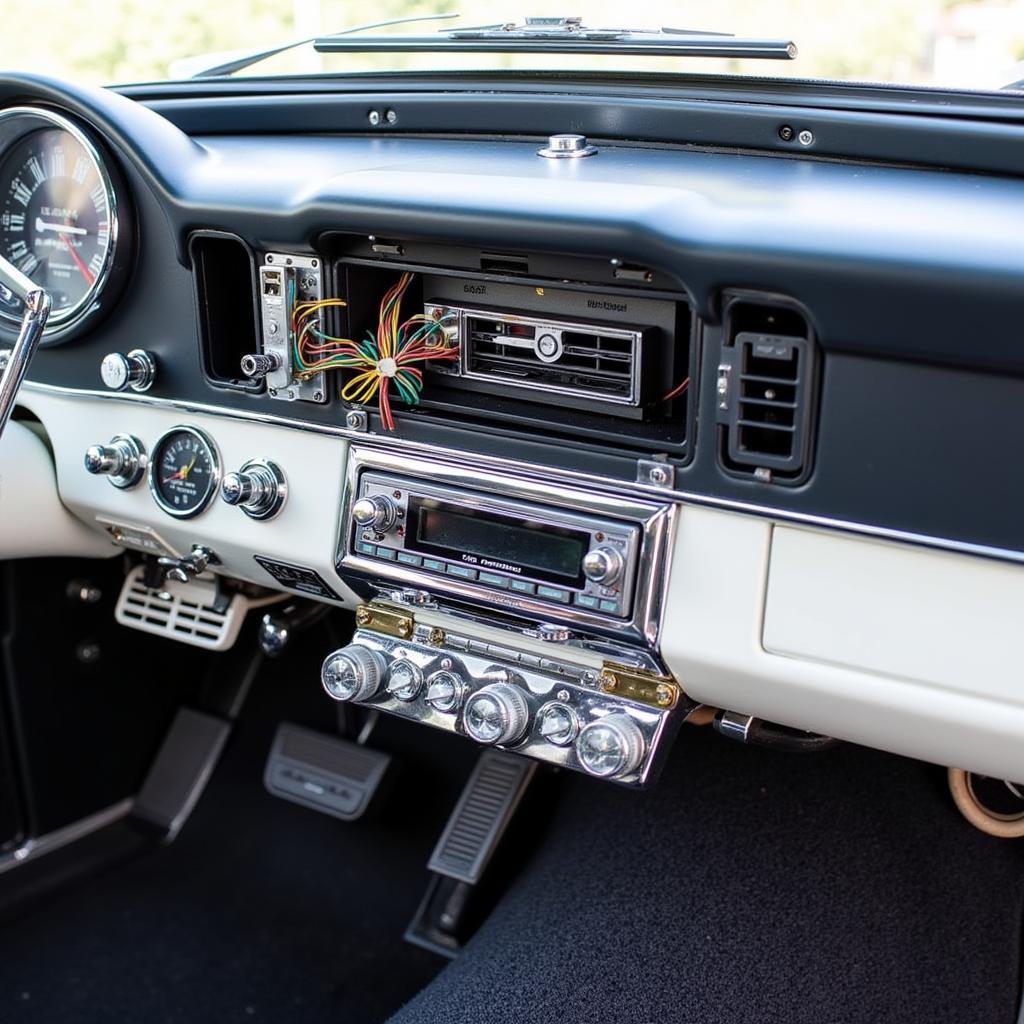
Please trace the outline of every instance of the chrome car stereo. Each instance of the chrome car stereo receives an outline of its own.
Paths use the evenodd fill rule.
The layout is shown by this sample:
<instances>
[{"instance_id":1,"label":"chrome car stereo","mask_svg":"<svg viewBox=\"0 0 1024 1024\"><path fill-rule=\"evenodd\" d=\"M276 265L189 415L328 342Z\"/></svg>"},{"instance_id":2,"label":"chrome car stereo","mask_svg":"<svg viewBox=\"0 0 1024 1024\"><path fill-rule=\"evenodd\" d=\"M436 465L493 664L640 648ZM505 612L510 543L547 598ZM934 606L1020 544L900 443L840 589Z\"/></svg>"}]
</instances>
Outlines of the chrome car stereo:
<instances>
[{"instance_id":1,"label":"chrome car stereo","mask_svg":"<svg viewBox=\"0 0 1024 1024\"><path fill-rule=\"evenodd\" d=\"M367 448L352 451L337 568L344 577L352 573L522 614L540 621L550 618L603 628L603 632L653 645L657 638L670 521L675 508L519 475L474 471L450 462L386 453Z\"/></svg>"}]
</instances>

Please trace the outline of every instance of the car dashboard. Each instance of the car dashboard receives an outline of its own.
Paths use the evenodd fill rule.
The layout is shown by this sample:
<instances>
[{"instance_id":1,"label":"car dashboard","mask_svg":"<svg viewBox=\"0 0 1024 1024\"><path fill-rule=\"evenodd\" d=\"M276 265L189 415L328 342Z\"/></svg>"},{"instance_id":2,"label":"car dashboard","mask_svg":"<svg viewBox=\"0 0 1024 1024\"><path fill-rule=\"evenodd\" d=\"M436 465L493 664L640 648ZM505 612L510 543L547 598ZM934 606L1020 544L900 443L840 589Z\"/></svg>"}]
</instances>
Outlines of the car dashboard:
<instances>
[{"instance_id":1,"label":"car dashboard","mask_svg":"<svg viewBox=\"0 0 1024 1024\"><path fill-rule=\"evenodd\" d=\"M11 253L48 251L59 313L32 365L0 452L0 553L7 558L62 554L128 559L116 616L122 625L216 652L232 647L247 613L299 598L355 612L355 636L322 656L327 695L630 787L652 784L682 723L710 707L741 733L754 719L1009 779L1023 774L1018 613L1024 602L1018 409L1024 396L1024 349L1020 344L1023 184L1006 171L998 130L966 119L946 130L977 133L979 169L933 157L927 117L893 140L879 115L802 107L622 94L599 105L585 91L481 91L441 104L430 91L389 87L344 94L242 85L95 91L30 76L0 78L0 234ZM91 197L73 219L47 189L85 158L79 183ZM13 341L18 308L3 294L2 340Z\"/></svg>"}]
</instances>

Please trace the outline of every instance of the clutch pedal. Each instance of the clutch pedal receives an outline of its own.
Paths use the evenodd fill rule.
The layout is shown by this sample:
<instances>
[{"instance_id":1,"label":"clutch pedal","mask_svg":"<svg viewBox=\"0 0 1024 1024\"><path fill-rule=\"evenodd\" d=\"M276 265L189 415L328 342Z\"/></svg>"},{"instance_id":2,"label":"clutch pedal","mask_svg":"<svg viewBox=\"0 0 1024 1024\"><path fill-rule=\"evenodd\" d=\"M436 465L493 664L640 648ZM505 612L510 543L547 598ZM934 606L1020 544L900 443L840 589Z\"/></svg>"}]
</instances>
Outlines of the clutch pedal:
<instances>
[{"instance_id":1,"label":"clutch pedal","mask_svg":"<svg viewBox=\"0 0 1024 1024\"><path fill-rule=\"evenodd\" d=\"M363 815L385 776L391 762L390 756L341 738L313 731L288 723L282 723L278 728L265 769L264 784L271 794L346 821L354 821Z\"/></svg>"}]
</instances>

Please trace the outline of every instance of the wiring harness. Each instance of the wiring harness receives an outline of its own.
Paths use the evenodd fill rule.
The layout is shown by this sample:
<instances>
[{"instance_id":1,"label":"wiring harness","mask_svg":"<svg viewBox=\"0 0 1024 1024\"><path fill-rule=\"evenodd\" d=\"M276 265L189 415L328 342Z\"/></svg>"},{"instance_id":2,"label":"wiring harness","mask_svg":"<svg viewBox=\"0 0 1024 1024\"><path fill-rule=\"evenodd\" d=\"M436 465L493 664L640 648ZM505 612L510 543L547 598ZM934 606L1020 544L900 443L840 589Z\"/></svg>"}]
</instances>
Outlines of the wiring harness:
<instances>
[{"instance_id":1,"label":"wiring harness","mask_svg":"<svg viewBox=\"0 0 1024 1024\"><path fill-rule=\"evenodd\" d=\"M390 431L396 429L391 408L391 386L392 382L402 401L411 406L418 403L423 389L423 371L415 364L458 358L458 348L450 343L445 327L448 317L434 320L421 313L401 321L401 303L414 275L405 272L396 284L390 288L381 301L377 327L359 342L326 334L321 328L325 310L347 306L346 301L334 298L296 304L293 290L289 291L288 301L291 309L292 351L295 377L303 381L318 373L333 369L356 371L341 388L342 400L366 404L377 398L383 426Z\"/></svg>"}]
</instances>

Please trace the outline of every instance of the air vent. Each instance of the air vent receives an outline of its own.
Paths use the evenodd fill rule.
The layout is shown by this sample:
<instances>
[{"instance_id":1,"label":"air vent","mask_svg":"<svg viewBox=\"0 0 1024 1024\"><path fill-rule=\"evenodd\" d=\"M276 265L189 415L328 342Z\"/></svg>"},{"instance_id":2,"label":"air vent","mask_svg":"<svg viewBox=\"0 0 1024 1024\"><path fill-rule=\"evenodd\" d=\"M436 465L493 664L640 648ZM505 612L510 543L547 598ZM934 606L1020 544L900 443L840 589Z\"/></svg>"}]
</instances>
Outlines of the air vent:
<instances>
[{"instance_id":1,"label":"air vent","mask_svg":"<svg viewBox=\"0 0 1024 1024\"><path fill-rule=\"evenodd\" d=\"M805 318L794 307L769 305L740 300L727 307L726 334L717 373L717 409L722 438L720 454L723 465L730 473L754 476L761 481L792 484L801 482L809 472L815 364L815 345Z\"/></svg>"}]
</instances>

